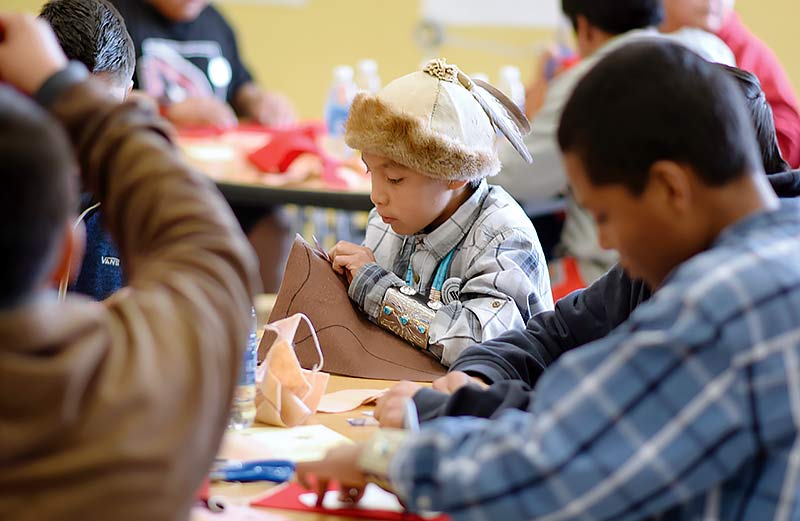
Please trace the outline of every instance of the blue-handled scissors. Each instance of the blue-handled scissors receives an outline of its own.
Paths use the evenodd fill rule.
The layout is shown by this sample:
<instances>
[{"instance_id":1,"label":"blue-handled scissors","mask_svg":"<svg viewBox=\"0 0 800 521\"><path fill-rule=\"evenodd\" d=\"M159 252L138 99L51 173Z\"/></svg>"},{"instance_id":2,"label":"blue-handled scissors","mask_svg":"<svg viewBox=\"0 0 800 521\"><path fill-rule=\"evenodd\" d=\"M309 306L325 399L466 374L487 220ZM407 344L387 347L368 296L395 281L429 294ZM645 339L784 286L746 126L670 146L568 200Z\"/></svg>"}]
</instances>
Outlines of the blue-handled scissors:
<instances>
[{"instance_id":1,"label":"blue-handled scissors","mask_svg":"<svg viewBox=\"0 0 800 521\"><path fill-rule=\"evenodd\" d=\"M231 481L240 482L269 481L277 483L282 483L291 479L294 473L295 465L293 462L286 460L262 460L258 461L251 461L241 462L227 461L224 465L214 468L209 474L210 481Z\"/></svg>"}]
</instances>

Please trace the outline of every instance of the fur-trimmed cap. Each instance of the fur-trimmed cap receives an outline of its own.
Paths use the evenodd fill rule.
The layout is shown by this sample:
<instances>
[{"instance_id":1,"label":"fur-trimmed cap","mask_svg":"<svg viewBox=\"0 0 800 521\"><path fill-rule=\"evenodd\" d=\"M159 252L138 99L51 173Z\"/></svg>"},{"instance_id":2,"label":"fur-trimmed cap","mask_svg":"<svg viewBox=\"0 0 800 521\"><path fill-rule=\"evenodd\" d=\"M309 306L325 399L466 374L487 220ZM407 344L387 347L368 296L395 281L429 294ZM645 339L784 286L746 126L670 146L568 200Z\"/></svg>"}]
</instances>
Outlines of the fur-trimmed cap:
<instances>
[{"instance_id":1,"label":"fur-trimmed cap","mask_svg":"<svg viewBox=\"0 0 800 521\"><path fill-rule=\"evenodd\" d=\"M391 82L375 95L363 92L354 99L346 126L345 141L352 148L380 155L435 179L452 180L475 180L496 174L501 167L496 147L496 119L504 118L507 127L510 115L514 121L513 125L521 143L520 128L527 132L527 121L517 122L518 114L507 114L513 104L495 89L483 83L479 86L456 67L441 60L431 60L423 70L406 75Z\"/></svg>"}]
</instances>

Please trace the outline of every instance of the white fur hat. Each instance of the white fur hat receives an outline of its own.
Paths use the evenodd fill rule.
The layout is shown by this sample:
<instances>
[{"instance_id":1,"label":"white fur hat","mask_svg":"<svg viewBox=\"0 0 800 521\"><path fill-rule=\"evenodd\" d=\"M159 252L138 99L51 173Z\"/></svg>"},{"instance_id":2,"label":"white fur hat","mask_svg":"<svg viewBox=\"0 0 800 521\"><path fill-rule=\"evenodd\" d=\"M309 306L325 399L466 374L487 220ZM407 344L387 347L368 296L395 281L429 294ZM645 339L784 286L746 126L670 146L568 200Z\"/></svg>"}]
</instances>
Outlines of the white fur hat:
<instances>
[{"instance_id":1,"label":"white fur hat","mask_svg":"<svg viewBox=\"0 0 800 521\"><path fill-rule=\"evenodd\" d=\"M496 130L503 132L526 159L531 159L520 136L530 130L526 118L507 97L486 83L472 80L455 66L442 60L431 60L423 70L406 75L391 82L375 95L364 92L358 94L352 105L346 127L345 140L350 147L386 157L432 178L450 180L475 180L496 174L501 167L496 148Z\"/></svg>"}]
</instances>

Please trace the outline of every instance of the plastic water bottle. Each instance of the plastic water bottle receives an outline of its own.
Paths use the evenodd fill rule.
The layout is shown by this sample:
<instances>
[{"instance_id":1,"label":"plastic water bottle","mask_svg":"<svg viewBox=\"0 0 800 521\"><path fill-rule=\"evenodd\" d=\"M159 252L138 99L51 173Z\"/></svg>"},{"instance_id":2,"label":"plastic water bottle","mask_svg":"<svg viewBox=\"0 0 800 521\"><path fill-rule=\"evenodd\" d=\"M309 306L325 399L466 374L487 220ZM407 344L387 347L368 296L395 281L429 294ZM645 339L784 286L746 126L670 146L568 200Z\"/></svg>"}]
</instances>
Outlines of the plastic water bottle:
<instances>
[{"instance_id":1,"label":"plastic water bottle","mask_svg":"<svg viewBox=\"0 0 800 521\"><path fill-rule=\"evenodd\" d=\"M558 71L568 68L576 63L580 59L571 48L571 34L573 31L572 24L566 16L562 16L559 20L555 37L554 47L555 51L554 55L548 62L544 73L545 79L549 82L553 79Z\"/></svg>"},{"instance_id":2,"label":"plastic water bottle","mask_svg":"<svg viewBox=\"0 0 800 521\"><path fill-rule=\"evenodd\" d=\"M498 88L510 98L524 113L525 109L525 87L521 80L521 74L518 67L510 65L502 67L499 72L500 78Z\"/></svg>"},{"instance_id":3,"label":"plastic water bottle","mask_svg":"<svg viewBox=\"0 0 800 521\"><path fill-rule=\"evenodd\" d=\"M378 72L377 61L370 59L363 59L358 62L356 69L356 84L358 89L369 92L373 94L377 93L381 87L381 81Z\"/></svg>"},{"instance_id":4,"label":"plastic water bottle","mask_svg":"<svg viewBox=\"0 0 800 521\"><path fill-rule=\"evenodd\" d=\"M357 88L353 80L354 72L352 67L345 65L334 67L333 76L333 82L328 95L325 110L325 120L331 143L332 152L342 158L348 155L352 152L344 143L345 126L352 101L356 94Z\"/></svg>"},{"instance_id":5,"label":"plastic water bottle","mask_svg":"<svg viewBox=\"0 0 800 521\"><path fill-rule=\"evenodd\" d=\"M256 393L255 380L258 350L257 322L255 309L251 306L251 326L244 352L244 359L240 368L239 379L232 404L230 417L227 429L238 430L246 429L252 426L256 414L255 397Z\"/></svg>"}]
</instances>

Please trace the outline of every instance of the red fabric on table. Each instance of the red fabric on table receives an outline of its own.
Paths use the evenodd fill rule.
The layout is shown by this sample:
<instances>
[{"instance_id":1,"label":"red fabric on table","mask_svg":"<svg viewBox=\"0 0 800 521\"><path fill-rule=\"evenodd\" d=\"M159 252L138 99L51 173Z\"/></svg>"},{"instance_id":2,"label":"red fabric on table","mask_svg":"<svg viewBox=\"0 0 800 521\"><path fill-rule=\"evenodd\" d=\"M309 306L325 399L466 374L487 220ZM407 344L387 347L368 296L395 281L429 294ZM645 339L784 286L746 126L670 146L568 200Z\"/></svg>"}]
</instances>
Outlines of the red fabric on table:
<instances>
[{"instance_id":1,"label":"red fabric on table","mask_svg":"<svg viewBox=\"0 0 800 521\"><path fill-rule=\"evenodd\" d=\"M258 507L264 507L299 511L321 513L338 516L391 521L450 521L449 516L442 515L432 518L424 518L409 512L400 513L396 512L351 508L353 509L327 509L319 507L308 507L299 500L299 495L310 492L297 483L290 483L277 492L251 502L251 506Z\"/></svg>"}]
</instances>

